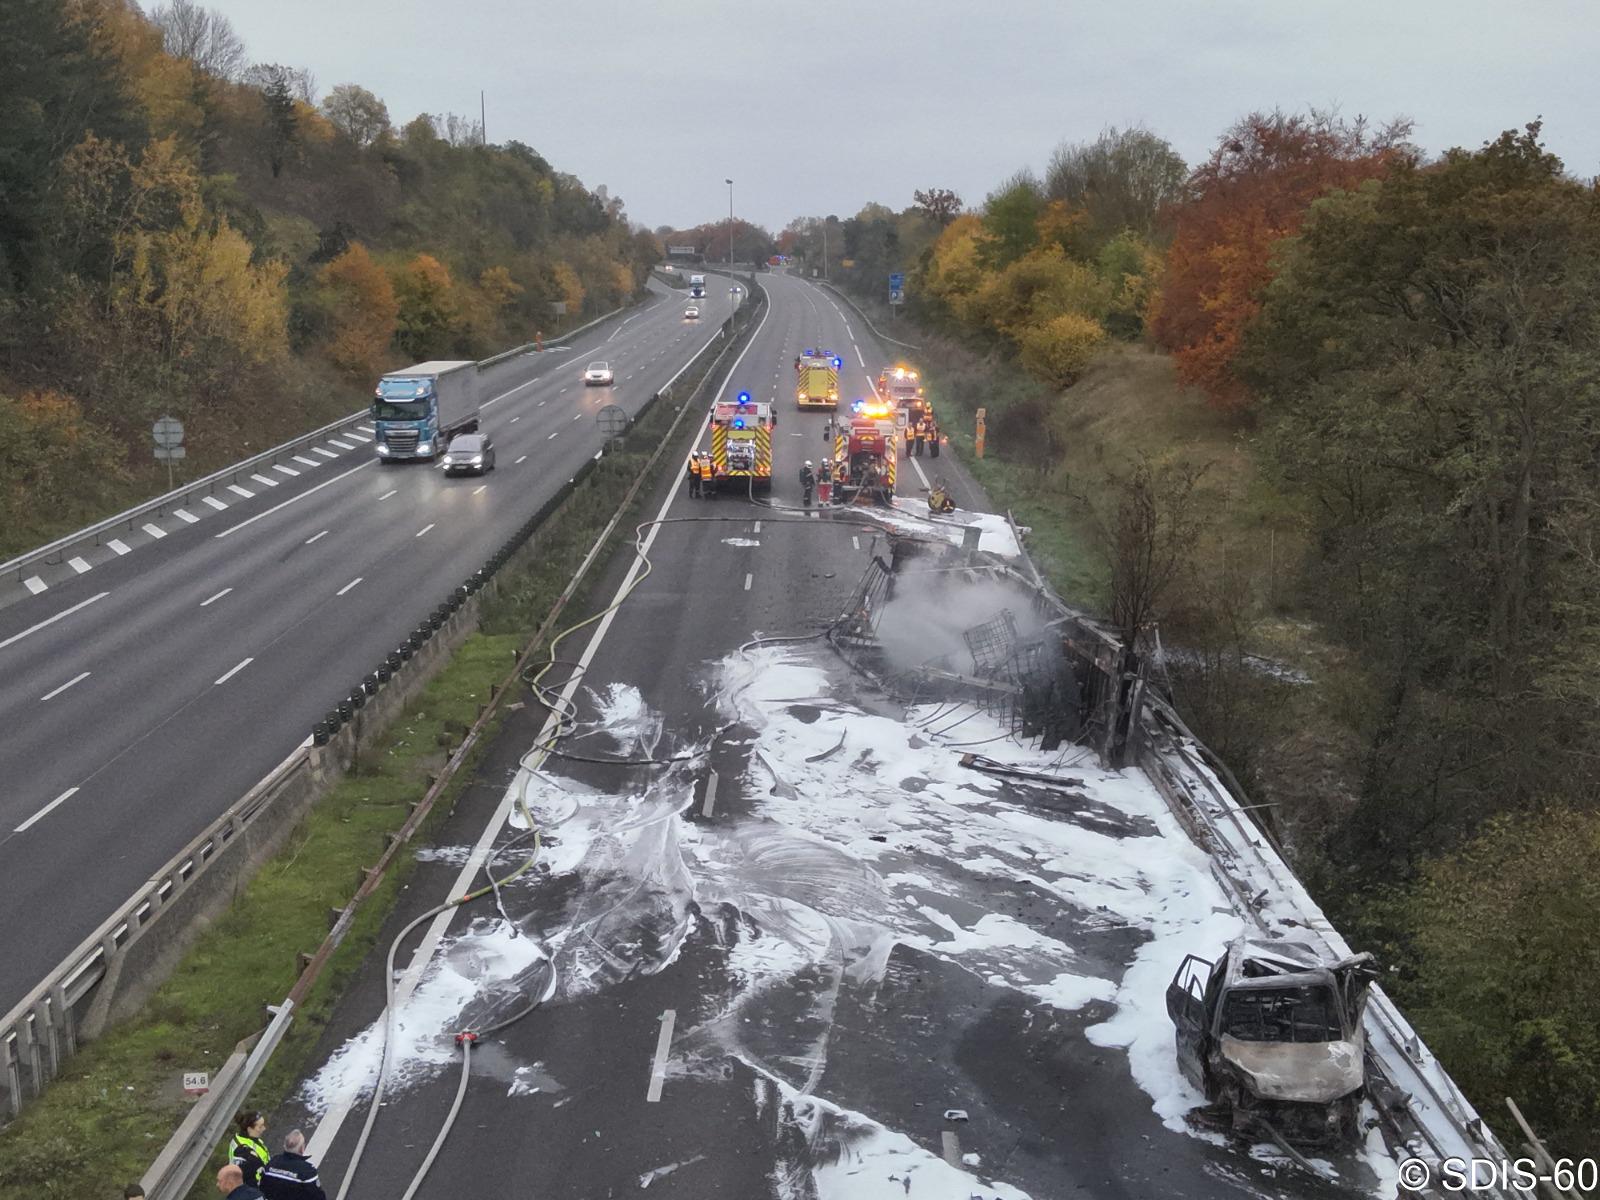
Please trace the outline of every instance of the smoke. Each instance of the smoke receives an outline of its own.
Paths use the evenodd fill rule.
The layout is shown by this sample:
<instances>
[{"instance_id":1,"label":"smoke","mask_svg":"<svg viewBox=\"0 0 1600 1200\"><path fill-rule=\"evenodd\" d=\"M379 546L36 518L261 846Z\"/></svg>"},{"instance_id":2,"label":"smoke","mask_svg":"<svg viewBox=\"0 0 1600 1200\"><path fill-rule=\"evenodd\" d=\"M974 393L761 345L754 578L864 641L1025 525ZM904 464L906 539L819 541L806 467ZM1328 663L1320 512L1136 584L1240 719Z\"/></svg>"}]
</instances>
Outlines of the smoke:
<instances>
[{"instance_id":1,"label":"smoke","mask_svg":"<svg viewBox=\"0 0 1600 1200\"><path fill-rule=\"evenodd\" d=\"M901 571L895 577L895 597L884 607L876 631L882 650L895 670L909 670L943 659L946 669L964 673L973 670L972 656L962 636L964 631L999 617L1003 610L1011 611L1021 638L1042 630L1044 624L1032 609L1030 594L1017 585L1005 580L974 579L962 571Z\"/></svg>"}]
</instances>

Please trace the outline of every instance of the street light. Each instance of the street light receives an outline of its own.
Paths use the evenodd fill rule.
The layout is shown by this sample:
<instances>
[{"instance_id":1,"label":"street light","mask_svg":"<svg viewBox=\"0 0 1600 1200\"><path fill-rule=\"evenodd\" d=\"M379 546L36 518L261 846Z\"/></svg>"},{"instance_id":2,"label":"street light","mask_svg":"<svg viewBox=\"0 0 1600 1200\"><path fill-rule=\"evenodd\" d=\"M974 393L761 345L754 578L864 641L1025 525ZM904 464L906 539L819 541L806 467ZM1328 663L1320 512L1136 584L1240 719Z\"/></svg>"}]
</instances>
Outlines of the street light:
<instances>
[{"instance_id":1,"label":"street light","mask_svg":"<svg viewBox=\"0 0 1600 1200\"><path fill-rule=\"evenodd\" d=\"M731 272L733 240L733 180L729 178L724 180L729 188L729 224L728 229L729 233L728 264Z\"/></svg>"}]
</instances>

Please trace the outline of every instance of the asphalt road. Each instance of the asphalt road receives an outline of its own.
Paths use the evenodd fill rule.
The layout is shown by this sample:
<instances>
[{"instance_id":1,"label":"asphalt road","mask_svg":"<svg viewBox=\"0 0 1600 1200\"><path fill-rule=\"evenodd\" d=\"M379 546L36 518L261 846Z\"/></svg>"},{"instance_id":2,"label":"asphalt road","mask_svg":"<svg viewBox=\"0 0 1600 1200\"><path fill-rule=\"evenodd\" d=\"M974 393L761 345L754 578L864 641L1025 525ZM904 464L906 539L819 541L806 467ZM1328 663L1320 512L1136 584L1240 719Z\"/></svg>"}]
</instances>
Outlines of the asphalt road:
<instances>
[{"instance_id":1,"label":"asphalt road","mask_svg":"<svg viewBox=\"0 0 1600 1200\"><path fill-rule=\"evenodd\" d=\"M405 1193L456 1094L460 1058L449 1033L490 1023L545 991L553 976L537 945L557 945L557 999L478 1043L460 1114L421 1193L583 1198L636 1195L731 1200L901 1197L1206 1198L1351 1195L1162 1125L1120 1054L1091 1046L1082 1030L1107 1014L1099 1005L1068 1013L998 988L914 944L896 944L874 988L851 988L848 969L784 963L755 991L728 964L737 951L758 975L786 919L817 913L843 945L868 900L861 876L818 828L783 828L758 768L763 731L729 720L713 667L755 636L812 636L830 624L880 541L871 522L801 508L797 469L821 445L822 414L800 414L784 399L793 355L821 342L847 359L843 394L865 393L885 352L815 287L781 275L763 281L772 300L767 320L726 386L780 399L774 494L766 505L733 496L691 501L680 479L657 492L662 520L645 546L652 570L588 643L562 649L584 666L571 691L581 725L563 749L606 762L555 756L533 776L550 820L540 868L504 890L500 905L441 917L398 956L405 992L440 953L420 998L453 979L469 997L419 1058L420 1011L408 1007L399 1085L387 1098L350 1193L353 1200ZM415 915L481 881L473 848L506 847L514 832L501 827L546 715L534 702L515 710L405 893L380 947ZM272 1138L304 1123L330 1189L344 1177L366 1107L337 1086L365 1052L384 1002L380 951L342 999L301 1100L272 1116ZM836 662L818 701L796 707L799 721L818 720L818 702L861 714L884 710L883 698ZM978 888L1051 928L1071 915L1035 909L1026 883L973 866ZM858 806L896 822L894 794L917 785L860 775ZM1084 959L1122 963L1139 937L1110 930L1083 937ZM599 594L610 599L637 568L627 550L609 563ZM982 499L959 462L941 458L939 472L968 501ZM935 1176L966 1154L989 1186ZM1087 820L1114 828L1117 819L1086 804ZM965 1109L972 1120L943 1121L945 1108ZM501 875L517 860L510 852L490 866ZM837 1158L825 1188L813 1173Z\"/></svg>"},{"instance_id":2,"label":"asphalt road","mask_svg":"<svg viewBox=\"0 0 1600 1200\"><path fill-rule=\"evenodd\" d=\"M654 284L650 305L577 338L571 347L512 359L486 371L483 429L494 438L498 467L486 477L447 477L425 464L378 464L367 432L329 440L242 490L152 522L147 529L85 555L80 569L63 567L46 591L0 609L0 909L0 1012L8 1009L155 871L306 738L312 726L537 509L602 443L595 413L612 402L633 413L715 335L731 309L726 287L714 284L697 323L682 319L684 294ZM618 374L610 388L584 388L580 373L591 359L608 359Z\"/></svg>"}]
</instances>

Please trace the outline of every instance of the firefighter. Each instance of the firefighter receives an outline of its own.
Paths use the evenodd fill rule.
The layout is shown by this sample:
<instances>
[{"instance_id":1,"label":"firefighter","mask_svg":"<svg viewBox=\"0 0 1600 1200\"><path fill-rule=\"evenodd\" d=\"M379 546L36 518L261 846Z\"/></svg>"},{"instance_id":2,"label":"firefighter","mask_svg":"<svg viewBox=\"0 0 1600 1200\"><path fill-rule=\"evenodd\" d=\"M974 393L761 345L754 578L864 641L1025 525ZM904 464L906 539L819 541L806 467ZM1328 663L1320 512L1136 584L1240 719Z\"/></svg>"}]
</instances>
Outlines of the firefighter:
<instances>
[{"instance_id":1,"label":"firefighter","mask_svg":"<svg viewBox=\"0 0 1600 1200\"><path fill-rule=\"evenodd\" d=\"M701 454L701 484L702 496L711 498L715 498L717 494L714 458L708 451Z\"/></svg>"},{"instance_id":2,"label":"firefighter","mask_svg":"<svg viewBox=\"0 0 1600 1200\"><path fill-rule=\"evenodd\" d=\"M803 502L806 507L811 507L813 500L813 494L816 483L816 473L811 460L806 460L799 473L799 478L803 491Z\"/></svg>"},{"instance_id":3,"label":"firefighter","mask_svg":"<svg viewBox=\"0 0 1600 1200\"><path fill-rule=\"evenodd\" d=\"M688 494L689 498L700 498L703 494L703 488L701 470L701 458L698 451L693 451L689 457L687 466Z\"/></svg>"},{"instance_id":4,"label":"firefighter","mask_svg":"<svg viewBox=\"0 0 1600 1200\"><path fill-rule=\"evenodd\" d=\"M915 425L915 444L913 452L916 456L923 456L926 448L929 434L927 418L923 417L918 419Z\"/></svg>"},{"instance_id":5,"label":"firefighter","mask_svg":"<svg viewBox=\"0 0 1600 1200\"><path fill-rule=\"evenodd\" d=\"M939 457L942 439L939 427L930 412L926 420L929 431L929 448L932 457Z\"/></svg>"},{"instance_id":6,"label":"firefighter","mask_svg":"<svg viewBox=\"0 0 1600 1200\"><path fill-rule=\"evenodd\" d=\"M945 514L955 511L955 504L941 484L936 486L929 494L928 501L931 514Z\"/></svg>"}]
</instances>

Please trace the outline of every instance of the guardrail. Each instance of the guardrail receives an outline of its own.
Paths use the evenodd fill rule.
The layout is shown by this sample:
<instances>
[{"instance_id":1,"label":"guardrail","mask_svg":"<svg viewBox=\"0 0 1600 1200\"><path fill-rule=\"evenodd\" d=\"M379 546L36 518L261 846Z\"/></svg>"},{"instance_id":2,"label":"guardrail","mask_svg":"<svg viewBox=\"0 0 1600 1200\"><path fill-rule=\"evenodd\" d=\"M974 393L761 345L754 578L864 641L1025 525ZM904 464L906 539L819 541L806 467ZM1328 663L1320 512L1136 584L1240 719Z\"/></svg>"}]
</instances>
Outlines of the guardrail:
<instances>
[{"instance_id":1,"label":"guardrail","mask_svg":"<svg viewBox=\"0 0 1600 1200\"><path fill-rule=\"evenodd\" d=\"M400 710L408 694L422 684L441 656L440 644L464 639L476 611L460 611L523 543L568 499L603 455L594 455L525 523L516 536L469 579L314 728L313 735L163 866L0 1020L0 1117L12 1118L60 1072L61 1063L149 993L183 949L183 935L220 891L226 895L239 874L274 851L354 751L355 743ZM704 356L722 354L736 341L731 318L714 338L656 395L663 395ZM148 937L163 919L161 940ZM138 986L124 980L139 975Z\"/></svg>"},{"instance_id":2,"label":"guardrail","mask_svg":"<svg viewBox=\"0 0 1600 1200\"><path fill-rule=\"evenodd\" d=\"M150 1200L179 1200L187 1194L217 1146L230 1118L244 1103L287 1025L289 1011L305 1000L319 974L350 929L362 904L376 891L388 870L470 755L471 749L487 728L500 701L523 671L595 562L610 535L627 512L639 489L668 447L705 383L714 377L721 360L739 343L732 317L724 323L720 347L714 338L640 409L641 417L657 399L669 399L674 384L707 356L712 360L687 397L677 417L623 497L580 565L505 678L492 689L475 722L398 832L392 837L378 863L364 873L364 881L347 905L336 914L331 930L307 962L288 997L249 1056L238 1050L218 1076L218 1086L205 1096L171 1138L142 1181ZM596 454L563 490L556 507L563 503L604 454ZM467 583L475 590L483 571Z\"/></svg>"},{"instance_id":3,"label":"guardrail","mask_svg":"<svg viewBox=\"0 0 1600 1200\"><path fill-rule=\"evenodd\" d=\"M823 280L807 281L813 282L818 286L826 289L846 302L859 315L876 337L884 341L912 350L920 350L921 347L895 339L879 330L859 304L845 292L828 281Z\"/></svg>"},{"instance_id":4,"label":"guardrail","mask_svg":"<svg viewBox=\"0 0 1600 1200\"><path fill-rule=\"evenodd\" d=\"M28 569L38 565L62 563L72 550L88 545L97 545L109 535L132 530L136 524L153 515L164 515L167 507L183 507L265 466L269 466L368 417L368 408L363 409L171 491L0 564L0 579L13 574L20 580ZM631 305L617 308L575 329L548 340L546 346L563 343L627 311ZM534 350L535 345L529 342L478 363L480 370Z\"/></svg>"}]
</instances>

